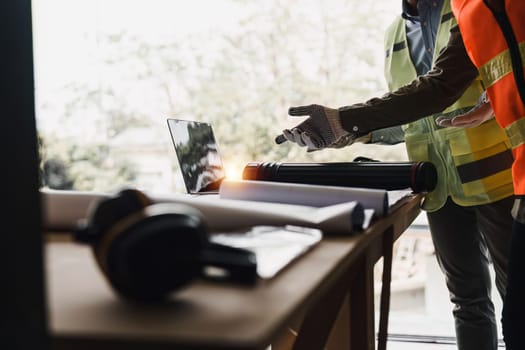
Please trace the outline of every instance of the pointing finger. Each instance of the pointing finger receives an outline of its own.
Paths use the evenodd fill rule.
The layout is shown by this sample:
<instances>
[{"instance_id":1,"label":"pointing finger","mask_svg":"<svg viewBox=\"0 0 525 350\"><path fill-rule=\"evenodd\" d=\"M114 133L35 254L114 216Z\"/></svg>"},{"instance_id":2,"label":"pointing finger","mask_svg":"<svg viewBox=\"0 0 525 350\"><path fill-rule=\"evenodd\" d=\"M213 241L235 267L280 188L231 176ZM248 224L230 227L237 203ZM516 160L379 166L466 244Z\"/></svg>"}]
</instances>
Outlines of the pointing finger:
<instances>
[{"instance_id":1,"label":"pointing finger","mask_svg":"<svg viewBox=\"0 0 525 350\"><path fill-rule=\"evenodd\" d=\"M311 110L310 106L301 106L297 107L290 107L288 111L288 114L291 116L305 116L310 115L311 111Z\"/></svg>"},{"instance_id":2,"label":"pointing finger","mask_svg":"<svg viewBox=\"0 0 525 350\"><path fill-rule=\"evenodd\" d=\"M292 133L289 129L285 129L284 131L283 129L283 134L282 134L285 139L292 142L295 142L294 137Z\"/></svg>"},{"instance_id":3,"label":"pointing finger","mask_svg":"<svg viewBox=\"0 0 525 350\"><path fill-rule=\"evenodd\" d=\"M277 144L281 144L287 141L287 138L282 134L281 134L276 137L275 138L275 143Z\"/></svg>"}]
</instances>

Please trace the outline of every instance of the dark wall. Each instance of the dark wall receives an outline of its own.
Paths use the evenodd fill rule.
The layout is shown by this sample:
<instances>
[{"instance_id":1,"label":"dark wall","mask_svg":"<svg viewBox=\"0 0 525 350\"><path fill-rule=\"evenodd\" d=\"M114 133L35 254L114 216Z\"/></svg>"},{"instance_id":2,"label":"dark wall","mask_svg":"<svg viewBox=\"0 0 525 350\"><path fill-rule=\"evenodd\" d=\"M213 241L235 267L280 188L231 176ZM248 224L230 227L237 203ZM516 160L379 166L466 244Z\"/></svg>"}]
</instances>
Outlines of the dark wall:
<instances>
[{"instance_id":1,"label":"dark wall","mask_svg":"<svg viewBox=\"0 0 525 350\"><path fill-rule=\"evenodd\" d=\"M41 221L38 188L38 157L35 118L31 9L31 0L1 0L0 5L0 128L1 189L0 225L0 287L1 291L0 308L0 349L29 349L36 350L48 348L46 329L45 299L43 278Z\"/></svg>"}]
</instances>

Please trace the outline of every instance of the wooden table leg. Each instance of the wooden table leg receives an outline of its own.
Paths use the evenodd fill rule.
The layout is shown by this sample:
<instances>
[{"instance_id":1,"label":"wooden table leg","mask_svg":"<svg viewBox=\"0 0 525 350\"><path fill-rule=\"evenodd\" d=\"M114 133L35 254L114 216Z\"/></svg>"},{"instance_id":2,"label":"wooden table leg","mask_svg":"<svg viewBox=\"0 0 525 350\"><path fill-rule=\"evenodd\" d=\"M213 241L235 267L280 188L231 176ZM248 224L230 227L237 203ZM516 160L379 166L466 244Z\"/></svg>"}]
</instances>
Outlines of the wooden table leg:
<instances>
[{"instance_id":1,"label":"wooden table leg","mask_svg":"<svg viewBox=\"0 0 525 350\"><path fill-rule=\"evenodd\" d=\"M378 350L386 350L388 333L388 321L390 305L392 261L393 257L393 247L394 239L393 230L392 228L385 232L383 239L383 267L382 286L380 304L380 314L378 334Z\"/></svg>"},{"instance_id":2,"label":"wooden table leg","mask_svg":"<svg viewBox=\"0 0 525 350\"><path fill-rule=\"evenodd\" d=\"M350 286L350 300L349 305L350 327L350 349L361 350L375 350L374 319L374 290L373 267L373 263L366 254L360 261L361 268L357 269L357 274Z\"/></svg>"},{"instance_id":3,"label":"wooden table leg","mask_svg":"<svg viewBox=\"0 0 525 350\"><path fill-rule=\"evenodd\" d=\"M338 315L345 297L348 293L348 283L339 283L332 288L328 294L324 297L324 301L318 303L305 315L293 347L294 350L307 349L322 349L324 348L334 323Z\"/></svg>"}]
</instances>

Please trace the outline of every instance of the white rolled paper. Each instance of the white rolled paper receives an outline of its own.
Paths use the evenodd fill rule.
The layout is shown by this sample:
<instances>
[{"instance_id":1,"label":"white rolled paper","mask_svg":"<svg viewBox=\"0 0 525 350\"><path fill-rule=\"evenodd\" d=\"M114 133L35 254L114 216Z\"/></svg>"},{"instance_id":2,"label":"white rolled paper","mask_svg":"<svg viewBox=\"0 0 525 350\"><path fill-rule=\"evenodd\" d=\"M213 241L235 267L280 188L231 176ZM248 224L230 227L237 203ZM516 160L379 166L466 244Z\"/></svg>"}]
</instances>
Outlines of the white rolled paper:
<instances>
[{"instance_id":1,"label":"white rolled paper","mask_svg":"<svg viewBox=\"0 0 525 350\"><path fill-rule=\"evenodd\" d=\"M150 196L155 203L179 203L192 206L201 211L210 230L223 232L236 230L259 225L293 225L317 228L328 234L350 234L362 228L365 220L363 206L356 201L327 206L320 208L309 206L227 199L222 199L215 195L187 195L173 194L161 196ZM80 220L88 218L90 210L100 201L110 196L104 193L79 192L75 191L57 191L41 190L44 229L48 231L58 230L63 231L70 231L75 229Z\"/></svg>"},{"instance_id":2,"label":"white rolled paper","mask_svg":"<svg viewBox=\"0 0 525 350\"><path fill-rule=\"evenodd\" d=\"M381 217L388 213L388 193L386 190L317 185L263 181L240 180L242 181L224 180L221 185L219 193L220 197L224 199L246 200L253 201L302 205L317 207L322 207L355 201L359 202L365 209L373 209L376 216Z\"/></svg>"}]
</instances>

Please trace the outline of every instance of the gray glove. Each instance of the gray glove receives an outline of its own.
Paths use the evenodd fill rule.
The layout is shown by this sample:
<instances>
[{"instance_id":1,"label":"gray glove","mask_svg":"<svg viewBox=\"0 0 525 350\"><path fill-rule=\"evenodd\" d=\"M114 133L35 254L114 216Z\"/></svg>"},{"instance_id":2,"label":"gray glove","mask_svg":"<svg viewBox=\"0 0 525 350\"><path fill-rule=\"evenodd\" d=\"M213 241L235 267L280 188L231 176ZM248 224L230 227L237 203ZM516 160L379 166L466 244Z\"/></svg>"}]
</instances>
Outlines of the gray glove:
<instances>
[{"instance_id":1,"label":"gray glove","mask_svg":"<svg viewBox=\"0 0 525 350\"><path fill-rule=\"evenodd\" d=\"M342 127L338 110L314 104L309 106L291 107L288 112L290 116L308 116L310 117L290 130L286 129L274 139L277 145L287 141L293 142L302 147L307 147L308 152L319 150L325 148L340 148L353 143L355 136L346 131Z\"/></svg>"}]
</instances>

